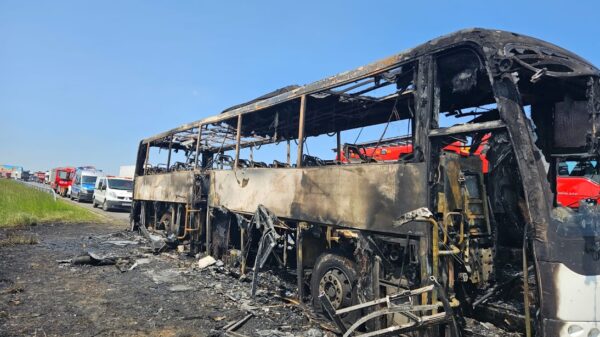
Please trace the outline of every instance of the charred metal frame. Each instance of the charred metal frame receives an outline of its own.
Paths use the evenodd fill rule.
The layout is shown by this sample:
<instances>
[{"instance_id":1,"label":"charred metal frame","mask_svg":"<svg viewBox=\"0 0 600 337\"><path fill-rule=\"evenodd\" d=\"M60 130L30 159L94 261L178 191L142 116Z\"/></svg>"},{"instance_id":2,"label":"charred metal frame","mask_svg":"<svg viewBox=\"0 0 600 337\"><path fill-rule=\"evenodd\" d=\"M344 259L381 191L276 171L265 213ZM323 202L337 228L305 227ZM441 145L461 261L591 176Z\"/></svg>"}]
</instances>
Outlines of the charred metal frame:
<instances>
[{"instance_id":1,"label":"charred metal frame","mask_svg":"<svg viewBox=\"0 0 600 337\"><path fill-rule=\"evenodd\" d=\"M205 220L198 220L198 227L188 227L188 211L185 218L186 232L203 232L205 251L211 252L213 233L223 224L215 212L248 218L262 207L286 224L286 237L295 232L295 257L299 299L305 299L306 276L314 273L315 255L329 250L315 247L316 237L325 236L326 248L353 249L367 261L382 261L357 268L363 278L369 278L373 289L361 288L363 300L376 305L385 281L380 279L390 264L390 258L372 240L377 237L381 244L402 248L405 255L413 248L418 267L420 285L445 276L448 287L464 276L454 275L452 258L476 252L472 259L485 258L494 235L490 229L490 201L484 187L478 193L482 193L480 213L456 214L450 205L470 196L463 172L473 173L484 186L482 175L469 161L456 156L441 157L442 147L456 139L477 138L486 133L508 136L523 202L523 232L531 228L532 233L523 240L523 275L532 268L536 276L536 299L532 305L540 311L531 327L528 318L523 325L540 336L555 336L565 331L567 325L559 319L557 300L547 295L557 290L557 261L573 266L575 253L558 256L558 236L549 229L560 226L552 215L555 199L544 160L561 151L552 144L539 147L541 142L549 143L550 134L539 134L535 143L531 135L548 131L554 117L533 117L548 124L533 129L523 108L527 104L535 105L536 86L551 86L546 78L561 81L584 79L591 122L587 143L578 145L577 150L589 156L598 154L597 124L599 71L580 57L548 43L525 36L499 31L471 29L447 35L383 60L300 87L290 87L196 122L190 123L146 139L139 145L131 223L145 227L158 221L157 213L172 203L183 205L194 213L206 213ZM305 139L311 136L335 133L337 154L342 152L341 132L352 128L385 123L389 110L398 108L402 119L412 120L412 157L399 163L355 167L336 162L338 166L308 167L303 164ZM282 142L287 142L287 168L242 168L241 149ZM454 294L441 294L437 291L421 293L421 304L434 314L441 299L445 315L452 315L451 303L458 305ZM168 148L167 168L164 172L148 166L150 147ZM447 115L476 116L470 123L439 128L440 115L444 110ZM464 65L439 63L445 56L468 50L477 61ZM194 161L182 169L171 167L171 151L175 149L184 151ZM474 106L477 98L484 104L495 103L496 111L462 113L459 108ZM242 225L239 233L242 255L252 252L245 240L257 234ZM330 182L343 175L352 182L363 178L361 189L344 188ZM478 217L487 221L487 232L474 234L464 229ZM431 209L431 216L393 225L399 219L410 218L411 211L420 208ZM369 97L366 93L395 83L396 93L380 97ZM277 188L269 182L274 180L290 189L290 197L268 195ZM259 249L254 267L255 276L269 254ZM315 189L326 190L333 206L313 194L302 194ZM439 248L448 243L449 230L457 230L460 244ZM297 157L295 167L291 167L290 140L297 140ZM356 204L350 215L344 214L342 204L334 204L338 199ZM214 169L215 162L228 159L232 170ZM600 275L600 267L588 267L586 254L583 267L589 274ZM448 81L445 67L462 72ZM332 316L347 312L333 309L328 300L324 303ZM172 192L154 192L165 184L173 184ZM381 202L370 209L359 207L370 201ZM288 242L286 238L283 252L287 267ZM226 159L225 151L235 151L233 158ZM393 186L382 193L377 186ZM471 95L463 95L473 88L480 90ZM178 200L177 187L186 196ZM242 261L242 272L247 268L245 257ZM400 276L397 283L408 282ZM529 82L518 76L530 76ZM358 243L364 234L366 243ZM327 109L339 110L332 115ZM174 184L175 177L184 177ZM269 253L275 241L271 239Z\"/></svg>"}]
</instances>

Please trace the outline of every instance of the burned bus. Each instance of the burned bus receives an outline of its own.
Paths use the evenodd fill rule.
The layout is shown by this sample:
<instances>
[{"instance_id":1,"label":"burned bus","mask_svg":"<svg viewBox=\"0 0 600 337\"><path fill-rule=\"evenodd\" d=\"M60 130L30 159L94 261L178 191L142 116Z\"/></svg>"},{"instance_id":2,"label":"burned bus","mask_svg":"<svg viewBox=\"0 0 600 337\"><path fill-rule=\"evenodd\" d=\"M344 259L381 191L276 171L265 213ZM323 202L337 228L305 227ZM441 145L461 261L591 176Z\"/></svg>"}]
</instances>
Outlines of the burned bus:
<instances>
[{"instance_id":1,"label":"burned bus","mask_svg":"<svg viewBox=\"0 0 600 337\"><path fill-rule=\"evenodd\" d=\"M156 239L162 232L165 242L184 245L192 252L208 253L260 278L260 270L268 268L289 274L297 281L298 298L332 320L344 336L414 335L441 336L464 336L474 320L493 323L497 328L533 336L599 336L600 312L600 212L594 198L582 199L578 208L564 207L557 202L557 176L564 161L596 161L599 154L600 72L586 60L562 48L528 36L496 30L470 29L447 35L379 61L303 86L288 86L218 114L141 140L137 156L131 226ZM390 137L401 137L408 150L393 160L380 161L373 157L342 161L333 153L328 157L315 155L320 147L338 151L364 129L374 145ZM479 156L445 150L458 141L474 153L485 139L486 171Z\"/></svg>"}]
</instances>

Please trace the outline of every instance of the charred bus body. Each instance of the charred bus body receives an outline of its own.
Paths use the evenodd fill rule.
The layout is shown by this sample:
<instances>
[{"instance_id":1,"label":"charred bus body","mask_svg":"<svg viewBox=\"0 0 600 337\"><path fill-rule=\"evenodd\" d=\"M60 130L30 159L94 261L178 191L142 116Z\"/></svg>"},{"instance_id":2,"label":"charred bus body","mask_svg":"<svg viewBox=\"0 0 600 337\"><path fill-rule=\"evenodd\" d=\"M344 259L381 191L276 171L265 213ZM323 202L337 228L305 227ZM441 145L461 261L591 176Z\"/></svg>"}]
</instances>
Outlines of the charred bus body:
<instances>
[{"instance_id":1,"label":"charred bus body","mask_svg":"<svg viewBox=\"0 0 600 337\"><path fill-rule=\"evenodd\" d=\"M467 316L492 322L506 329L539 336L593 335L598 332L600 297L600 254L599 211L594 204L582 204L577 211L556 204L556 169L562 160L595 160L599 153L598 133L600 105L599 71L579 56L546 42L518 34L472 28L447 35L378 62L303 86L290 86L210 117L143 140L138 152L131 219L133 228L163 230L167 237L230 262L237 261L244 272L253 267L255 272L269 265L297 276L299 298L326 312L347 336L369 331L374 335L392 335L419 330L431 335L461 335ZM325 160L304 154L308 137L330 135L340 153L343 132L376 125L405 121L412 150L394 162ZM459 140L475 150L488 134L486 158L489 166L484 174L479 158L444 151L445 147ZM253 150L269 145L284 148L284 157L269 164L253 160ZM152 161L162 154L164 162Z\"/></svg>"}]
</instances>

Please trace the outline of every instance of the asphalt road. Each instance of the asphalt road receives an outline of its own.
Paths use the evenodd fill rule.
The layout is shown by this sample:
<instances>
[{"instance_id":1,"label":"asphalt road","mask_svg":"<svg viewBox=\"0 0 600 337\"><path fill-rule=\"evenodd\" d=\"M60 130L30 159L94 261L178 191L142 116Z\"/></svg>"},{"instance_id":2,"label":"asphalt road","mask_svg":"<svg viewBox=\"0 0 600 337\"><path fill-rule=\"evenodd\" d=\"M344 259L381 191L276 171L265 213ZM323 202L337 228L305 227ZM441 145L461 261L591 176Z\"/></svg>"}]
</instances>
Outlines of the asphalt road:
<instances>
[{"instance_id":1,"label":"asphalt road","mask_svg":"<svg viewBox=\"0 0 600 337\"><path fill-rule=\"evenodd\" d=\"M96 213L109 218L111 220L121 224L123 223L128 224L129 222L129 211L115 210L104 211L100 208L93 208L91 202L81 202L73 201L68 198L64 198L57 195L57 199L61 199L68 202L75 204L81 207L86 208ZM48 190L50 186L43 184L31 182L27 182L27 184L38 187L39 188Z\"/></svg>"},{"instance_id":2,"label":"asphalt road","mask_svg":"<svg viewBox=\"0 0 600 337\"><path fill-rule=\"evenodd\" d=\"M27 336L50 337L74 336L81 337L203 337L226 336L224 327L241 321L235 336L330 337L335 335L321 330L319 325L328 323L314 320L315 314L306 306L295 305L289 298L294 298L295 282L287 282L270 271L263 271L258 278L256 298L252 296L251 276L240 279L238 268L213 265L202 269L198 268L198 259L173 250L155 254L147 241L135 232L126 231L120 224L86 223L82 224L48 224L12 229L0 229L0 241L6 240L7 236L36 239L37 244L0 245L0 337L16 337ZM68 263L73 259L89 256L90 251L96 256L108 257L106 263L94 264ZM239 320L248 316L247 322Z\"/></svg>"},{"instance_id":3,"label":"asphalt road","mask_svg":"<svg viewBox=\"0 0 600 337\"><path fill-rule=\"evenodd\" d=\"M81 202L73 201L68 198L63 198L59 196L56 197L66 201L88 209L103 216L105 216L117 222L122 223L129 224L129 211L118 210L114 210L104 211L100 208L94 208L91 202Z\"/></svg>"}]
</instances>

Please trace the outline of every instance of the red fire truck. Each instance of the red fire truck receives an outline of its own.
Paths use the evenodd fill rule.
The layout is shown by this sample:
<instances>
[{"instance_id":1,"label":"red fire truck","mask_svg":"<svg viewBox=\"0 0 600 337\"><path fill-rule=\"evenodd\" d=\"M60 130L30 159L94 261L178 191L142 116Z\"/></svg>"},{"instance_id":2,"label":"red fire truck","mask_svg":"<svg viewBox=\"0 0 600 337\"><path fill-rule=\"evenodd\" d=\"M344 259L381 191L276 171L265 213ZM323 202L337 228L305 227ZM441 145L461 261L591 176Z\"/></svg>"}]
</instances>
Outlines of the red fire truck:
<instances>
[{"instance_id":1,"label":"red fire truck","mask_svg":"<svg viewBox=\"0 0 600 337\"><path fill-rule=\"evenodd\" d=\"M557 192L557 203L574 209L578 208L581 200L586 200L597 204L600 200L600 165L595 161L578 158L571 160L558 162L558 171L556 184ZM350 162L378 161L376 162L396 161L403 157L412 155L413 149L410 137L384 139L374 142L369 142L354 144L344 144L342 147L341 160L338 154L335 159L345 163ZM489 171L488 162L485 155L488 140L490 136L486 135L482 138L482 142L472 154L469 147L459 140L447 146L443 149L465 156L479 156L482 162L484 174Z\"/></svg>"},{"instance_id":2,"label":"red fire truck","mask_svg":"<svg viewBox=\"0 0 600 337\"><path fill-rule=\"evenodd\" d=\"M579 202L584 199L594 203L600 202L600 175L598 163L594 160L579 159L562 161L558 163L557 186L557 201L564 206L575 208L579 207Z\"/></svg>"},{"instance_id":3,"label":"red fire truck","mask_svg":"<svg viewBox=\"0 0 600 337\"><path fill-rule=\"evenodd\" d=\"M413 149L411 137L402 137L398 138L389 138L374 142L369 142L354 144L344 144L342 147L341 160L338 154L335 159L344 163L351 162L373 161L382 162L396 161L403 157L412 155ZM488 161L485 157L485 148L490 135L487 135L482 138L482 142L473 153L470 153L470 147L460 141L456 141L446 146L444 149L464 156L468 156L472 155L479 156L482 161L483 169L484 174L488 172Z\"/></svg>"},{"instance_id":4,"label":"red fire truck","mask_svg":"<svg viewBox=\"0 0 600 337\"><path fill-rule=\"evenodd\" d=\"M55 168L51 170L50 175L50 184L52 189L58 194L64 197L66 196L69 186L71 186L73 177L75 172L75 167L58 167L60 168Z\"/></svg>"},{"instance_id":5,"label":"red fire truck","mask_svg":"<svg viewBox=\"0 0 600 337\"><path fill-rule=\"evenodd\" d=\"M45 180L45 172L41 171L37 171L39 172L35 172L35 175L37 179L38 184L39 183L46 183Z\"/></svg>"}]
</instances>

